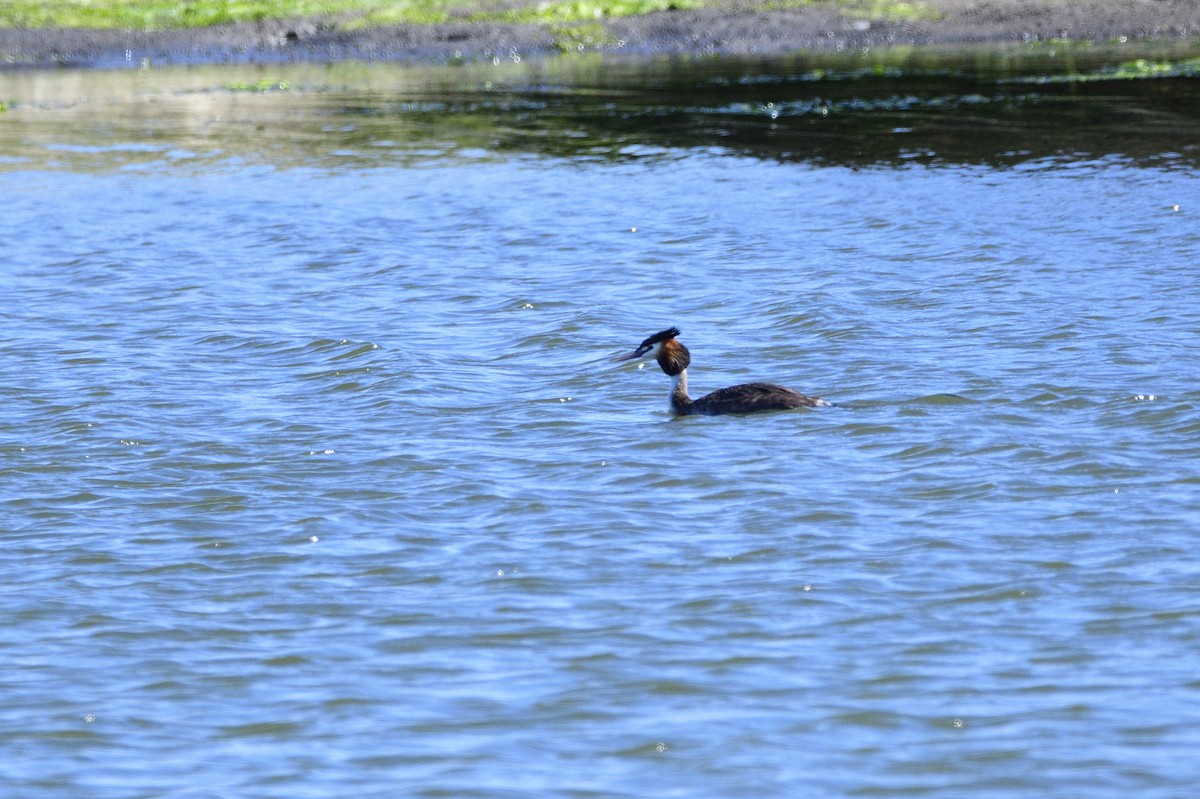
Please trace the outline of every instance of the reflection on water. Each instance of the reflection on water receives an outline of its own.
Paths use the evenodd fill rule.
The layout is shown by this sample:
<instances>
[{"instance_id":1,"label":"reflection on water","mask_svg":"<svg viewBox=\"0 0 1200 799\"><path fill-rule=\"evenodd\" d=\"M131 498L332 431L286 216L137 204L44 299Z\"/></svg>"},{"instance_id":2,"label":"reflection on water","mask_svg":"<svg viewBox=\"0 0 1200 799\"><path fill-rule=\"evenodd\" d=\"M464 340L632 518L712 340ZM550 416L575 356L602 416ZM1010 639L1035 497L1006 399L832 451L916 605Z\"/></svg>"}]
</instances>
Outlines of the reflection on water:
<instances>
[{"instance_id":1,"label":"reflection on water","mask_svg":"<svg viewBox=\"0 0 1200 799\"><path fill-rule=\"evenodd\" d=\"M498 65L417 68L339 64L326 66L216 67L116 72L11 73L0 81L13 106L0 129L4 168L46 165L83 168L169 160L237 157L278 165L349 166L482 151L576 158L618 159L644 156L662 148L717 148L760 158L854 166L921 163L1012 165L1049 158L1122 158L1136 163L1194 165L1200 88L1189 52L1168 51L1149 61L1125 51L1097 49L1074 51L973 50L940 54L909 51L767 60L719 59L607 60L599 56Z\"/></svg>"}]
</instances>

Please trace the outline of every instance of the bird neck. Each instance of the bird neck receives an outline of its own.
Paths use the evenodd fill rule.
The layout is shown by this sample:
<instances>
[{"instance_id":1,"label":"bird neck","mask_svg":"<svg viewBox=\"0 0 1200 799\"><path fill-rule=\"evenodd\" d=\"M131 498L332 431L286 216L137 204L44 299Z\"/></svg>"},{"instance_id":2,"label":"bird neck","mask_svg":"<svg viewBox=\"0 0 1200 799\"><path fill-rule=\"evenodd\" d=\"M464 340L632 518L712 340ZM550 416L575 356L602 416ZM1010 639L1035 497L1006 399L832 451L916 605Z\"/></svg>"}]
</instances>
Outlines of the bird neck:
<instances>
[{"instance_id":1,"label":"bird neck","mask_svg":"<svg viewBox=\"0 0 1200 799\"><path fill-rule=\"evenodd\" d=\"M670 409L678 415L684 415L690 412L692 401L689 396L688 390L686 369L682 369L678 374L671 377Z\"/></svg>"}]
</instances>

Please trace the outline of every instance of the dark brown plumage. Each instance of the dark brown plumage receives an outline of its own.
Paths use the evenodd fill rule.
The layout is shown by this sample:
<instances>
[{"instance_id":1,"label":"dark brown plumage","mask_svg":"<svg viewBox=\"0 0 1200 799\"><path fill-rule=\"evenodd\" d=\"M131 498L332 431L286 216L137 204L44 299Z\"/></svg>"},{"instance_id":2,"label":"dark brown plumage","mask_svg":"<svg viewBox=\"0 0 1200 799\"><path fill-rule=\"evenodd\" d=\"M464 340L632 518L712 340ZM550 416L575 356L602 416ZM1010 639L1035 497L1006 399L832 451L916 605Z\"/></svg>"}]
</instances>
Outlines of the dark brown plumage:
<instances>
[{"instance_id":1,"label":"dark brown plumage","mask_svg":"<svg viewBox=\"0 0 1200 799\"><path fill-rule=\"evenodd\" d=\"M774 384L757 382L732 386L714 391L694 401L672 395L672 405L680 415L693 414L715 415L733 413L746 413L773 410L782 410L803 407L814 407L829 406L828 402L816 397L810 397L785 387Z\"/></svg>"}]
</instances>

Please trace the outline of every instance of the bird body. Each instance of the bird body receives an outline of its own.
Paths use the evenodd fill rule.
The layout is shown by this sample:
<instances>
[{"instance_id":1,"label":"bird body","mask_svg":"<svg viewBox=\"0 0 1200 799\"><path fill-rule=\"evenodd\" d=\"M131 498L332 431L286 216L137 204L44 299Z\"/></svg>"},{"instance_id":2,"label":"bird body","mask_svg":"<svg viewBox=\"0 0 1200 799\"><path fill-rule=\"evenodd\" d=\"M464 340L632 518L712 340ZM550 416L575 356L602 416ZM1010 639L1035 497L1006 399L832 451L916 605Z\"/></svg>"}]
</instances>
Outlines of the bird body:
<instances>
[{"instance_id":1,"label":"bird body","mask_svg":"<svg viewBox=\"0 0 1200 799\"><path fill-rule=\"evenodd\" d=\"M678 415L717 415L791 409L801 407L815 407L830 406L828 402L817 397L810 397L788 388L770 383L757 382L742 384L720 389L695 400L690 399L687 382L687 368L690 363L690 351L675 338L680 335L679 328L672 327L648 337L632 352L616 359L620 361L646 357L654 359L665 374L672 378L670 405L672 412Z\"/></svg>"}]
</instances>

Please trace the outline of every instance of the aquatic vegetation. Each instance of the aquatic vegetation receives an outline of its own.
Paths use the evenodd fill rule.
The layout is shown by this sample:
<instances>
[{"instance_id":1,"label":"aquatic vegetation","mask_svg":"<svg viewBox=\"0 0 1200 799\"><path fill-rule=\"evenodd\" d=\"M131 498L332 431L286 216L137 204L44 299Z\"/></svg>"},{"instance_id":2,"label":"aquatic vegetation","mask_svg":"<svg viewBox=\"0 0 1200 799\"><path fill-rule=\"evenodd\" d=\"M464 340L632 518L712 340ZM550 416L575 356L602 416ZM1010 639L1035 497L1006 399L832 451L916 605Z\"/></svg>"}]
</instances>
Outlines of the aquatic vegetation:
<instances>
[{"instance_id":1,"label":"aquatic vegetation","mask_svg":"<svg viewBox=\"0 0 1200 799\"><path fill-rule=\"evenodd\" d=\"M1169 78L1188 77L1192 78L1200 76L1200 58L1172 60L1139 59L1124 62L1112 67L1107 67L1085 72L1074 72L1059 74L1028 76L1013 79L1009 82L1049 84L1053 83L1074 83L1119 80L1141 80L1151 78Z\"/></svg>"},{"instance_id":2,"label":"aquatic vegetation","mask_svg":"<svg viewBox=\"0 0 1200 799\"><path fill-rule=\"evenodd\" d=\"M1200 58L1178 61L1155 61L1144 59L1139 59L1118 65L1108 77L1121 79L1172 76L1186 76L1193 77L1200 73Z\"/></svg>"}]
</instances>

